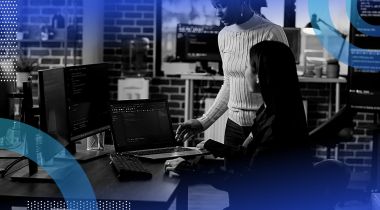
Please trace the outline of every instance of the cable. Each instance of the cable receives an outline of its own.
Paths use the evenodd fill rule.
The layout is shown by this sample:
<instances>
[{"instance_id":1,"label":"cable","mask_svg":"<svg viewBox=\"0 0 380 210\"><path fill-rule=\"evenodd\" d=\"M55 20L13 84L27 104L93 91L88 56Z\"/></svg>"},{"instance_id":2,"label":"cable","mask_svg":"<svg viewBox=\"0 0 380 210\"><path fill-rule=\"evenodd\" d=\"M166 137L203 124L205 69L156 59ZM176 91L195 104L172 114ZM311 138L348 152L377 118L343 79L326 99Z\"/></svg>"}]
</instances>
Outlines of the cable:
<instances>
[{"instance_id":1,"label":"cable","mask_svg":"<svg viewBox=\"0 0 380 210\"><path fill-rule=\"evenodd\" d=\"M19 158L18 158L10 163L10 164L7 165L6 168L0 170L1 179L2 178L6 177L5 176L12 168L13 167L18 163L28 158L24 157L21 157ZM25 167L23 166L19 168Z\"/></svg>"}]
</instances>

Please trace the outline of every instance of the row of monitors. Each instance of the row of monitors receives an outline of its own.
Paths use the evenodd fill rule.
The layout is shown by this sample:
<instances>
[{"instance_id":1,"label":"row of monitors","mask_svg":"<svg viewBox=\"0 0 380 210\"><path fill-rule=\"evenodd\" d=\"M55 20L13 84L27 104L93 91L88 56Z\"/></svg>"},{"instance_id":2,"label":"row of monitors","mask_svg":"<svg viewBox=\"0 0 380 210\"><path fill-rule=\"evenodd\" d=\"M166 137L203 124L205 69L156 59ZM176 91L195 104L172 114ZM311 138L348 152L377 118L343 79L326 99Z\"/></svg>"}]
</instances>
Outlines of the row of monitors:
<instances>
[{"instance_id":1,"label":"row of monitors","mask_svg":"<svg viewBox=\"0 0 380 210\"><path fill-rule=\"evenodd\" d=\"M48 133L60 141L63 145L67 145L73 142L103 131L109 129L108 110L108 103L110 98L108 84L108 71L107 64L95 64L91 65L85 65L46 70L39 71L40 100L41 120L41 128ZM362 72L351 74L349 79L350 91L356 90L356 96L351 95L349 102L352 107L372 107L372 109L380 111L380 103L379 99L380 89L378 86L380 79L380 70L379 72L368 74Z\"/></svg>"}]
</instances>

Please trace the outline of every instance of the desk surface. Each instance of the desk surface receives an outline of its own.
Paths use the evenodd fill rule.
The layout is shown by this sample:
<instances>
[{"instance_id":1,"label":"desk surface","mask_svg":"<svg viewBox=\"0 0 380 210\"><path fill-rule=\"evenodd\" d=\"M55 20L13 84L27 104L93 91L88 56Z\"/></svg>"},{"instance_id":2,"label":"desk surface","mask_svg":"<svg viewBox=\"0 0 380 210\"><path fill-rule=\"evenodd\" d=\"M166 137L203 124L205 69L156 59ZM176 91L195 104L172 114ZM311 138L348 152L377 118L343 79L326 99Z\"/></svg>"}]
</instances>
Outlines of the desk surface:
<instances>
[{"instance_id":1,"label":"desk surface","mask_svg":"<svg viewBox=\"0 0 380 210\"><path fill-rule=\"evenodd\" d=\"M175 178L171 178L164 174L163 163L148 163L144 162L144 166L152 172L153 176L151 180L143 181L128 181L120 182L116 177L107 157L102 157L104 158L94 160L81 164L91 183L95 192L97 199L106 200L121 200L153 203L169 205L172 200L174 200L175 193L179 185L179 179ZM62 198L59 190L54 183L23 183L11 181L9 177L4 178L0 178L0 198L25 199L32 198L36 199L41 198Z\"/></svg>"}]
</instances>

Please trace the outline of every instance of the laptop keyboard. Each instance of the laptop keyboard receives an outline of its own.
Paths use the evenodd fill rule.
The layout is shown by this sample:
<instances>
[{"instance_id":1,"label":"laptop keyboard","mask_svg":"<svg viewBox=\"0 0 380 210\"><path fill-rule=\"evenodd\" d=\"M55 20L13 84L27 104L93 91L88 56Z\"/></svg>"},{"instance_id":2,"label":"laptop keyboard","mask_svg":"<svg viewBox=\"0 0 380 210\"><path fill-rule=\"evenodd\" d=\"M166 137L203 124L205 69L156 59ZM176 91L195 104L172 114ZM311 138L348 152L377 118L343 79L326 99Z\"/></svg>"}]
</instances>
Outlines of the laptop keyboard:
<instances>
[{"instance_id":1,"label":"laptop keyboard","mask_svg":"<svg viewBox=\"0 0 380 210\"><path fill-rule=\"evenodd\" d=\"M141 155L139 156L146 155L159 154L166 153L183 152L188 151L192 151L192 149L183 147L171 147L167 148L161 148L149 150L143 151L138 151L128 152L128 154L137 155Z\"/></svg>"}]
</instances>

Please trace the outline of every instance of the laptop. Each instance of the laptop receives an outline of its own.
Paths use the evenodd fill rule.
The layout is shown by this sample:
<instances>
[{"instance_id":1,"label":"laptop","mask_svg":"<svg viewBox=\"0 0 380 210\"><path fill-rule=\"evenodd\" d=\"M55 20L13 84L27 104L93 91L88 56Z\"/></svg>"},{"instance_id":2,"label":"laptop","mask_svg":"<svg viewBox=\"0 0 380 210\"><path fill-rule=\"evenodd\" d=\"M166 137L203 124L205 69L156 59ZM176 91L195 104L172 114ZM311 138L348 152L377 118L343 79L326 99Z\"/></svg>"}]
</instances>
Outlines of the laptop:
<instances>
[{"instance_id":1,"label":"laptop","mask_svg":"<svg viewBox=\"0 0 380 210\"><path fill-rule=\"evenodd\" d=\"M140 157L153 160L170 159L178 157L195 156L209 154L208 150L203 150L193 147L181 147L175 138L169 113L167 100L163 99L154 100L152 99L144 99L140 100L135 100L115 101L110 103L111 127L114 144L116 152L125 152Z\"/></svg>"}]
</instances>

